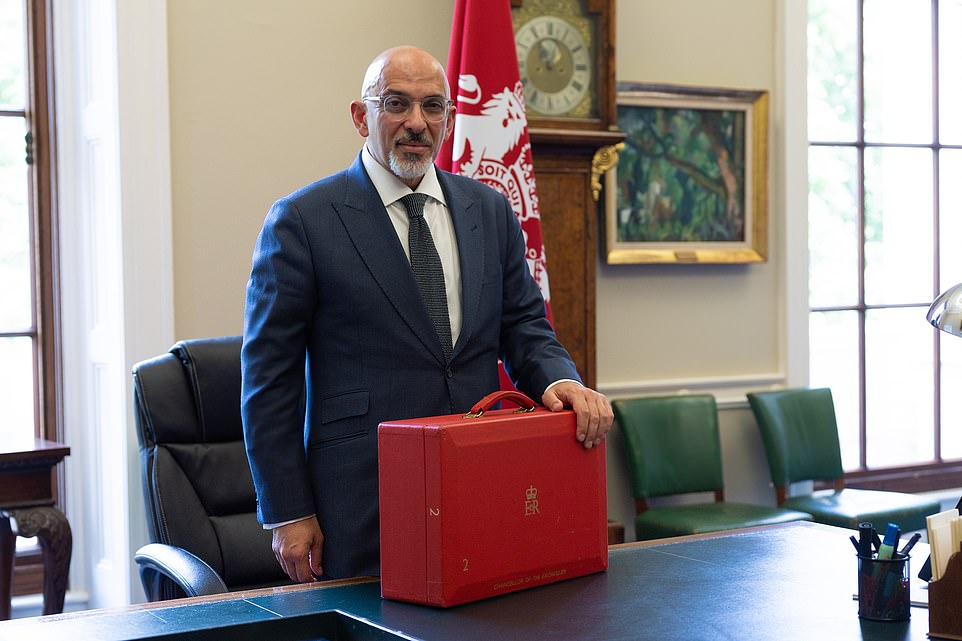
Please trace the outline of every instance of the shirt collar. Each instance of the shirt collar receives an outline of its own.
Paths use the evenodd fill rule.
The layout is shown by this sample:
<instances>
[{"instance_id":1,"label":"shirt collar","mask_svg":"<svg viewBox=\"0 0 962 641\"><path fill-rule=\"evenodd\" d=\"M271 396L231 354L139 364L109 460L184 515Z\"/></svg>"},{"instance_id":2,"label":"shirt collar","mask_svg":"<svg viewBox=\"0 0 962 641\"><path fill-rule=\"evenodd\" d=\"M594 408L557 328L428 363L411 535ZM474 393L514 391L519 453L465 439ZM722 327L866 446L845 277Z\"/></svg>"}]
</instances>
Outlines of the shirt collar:
<instances>
[{"instance_id":1,"label":"shirt collar","mask_svg":"<svg viewBox=\"0 0 962 641\"><path fill-rule=\"evenodd\" d=\"M411 189L396 176L378 162L365 144L362 153L362 162L378 193L385 207L394 203L405 195L412 193ZM432 162L415 192L428 195L446 206L446 201L437 176L436 168Z\"/></svg>"}]
</instances>

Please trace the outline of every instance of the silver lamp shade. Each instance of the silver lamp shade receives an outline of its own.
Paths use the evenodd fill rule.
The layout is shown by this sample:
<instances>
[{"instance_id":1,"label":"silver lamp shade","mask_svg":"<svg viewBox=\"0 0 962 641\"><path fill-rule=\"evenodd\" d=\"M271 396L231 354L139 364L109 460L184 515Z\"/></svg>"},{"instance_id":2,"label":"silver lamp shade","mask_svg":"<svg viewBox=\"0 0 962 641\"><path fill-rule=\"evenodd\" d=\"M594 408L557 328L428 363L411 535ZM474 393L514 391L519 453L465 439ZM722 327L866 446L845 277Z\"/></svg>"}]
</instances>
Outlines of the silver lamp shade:
<instances>
[{"instance_id":1,"label":"silver lamp shade","mask_svg":"<svg viewBox=\"0 0 962 641\"><path fill-rule=\"evenodd\" d=\"M956 336L962 336L962 283L958 283L939 295L929 308L926 318L936 328Z\"/></svg>"}]
</instances>

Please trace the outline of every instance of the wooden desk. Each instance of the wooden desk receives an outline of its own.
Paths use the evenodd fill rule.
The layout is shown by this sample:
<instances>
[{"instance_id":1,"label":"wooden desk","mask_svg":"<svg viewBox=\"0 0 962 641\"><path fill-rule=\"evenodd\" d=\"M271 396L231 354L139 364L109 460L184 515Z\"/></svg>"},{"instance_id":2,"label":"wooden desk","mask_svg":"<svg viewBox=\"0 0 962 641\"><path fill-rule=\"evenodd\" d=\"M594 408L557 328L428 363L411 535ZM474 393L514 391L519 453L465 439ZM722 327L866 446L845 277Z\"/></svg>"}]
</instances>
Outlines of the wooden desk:
<instances>
[{"instance_id":1,"label":"wooden desk","mask_svg":"<svg viewBox=\"0 0 962 641\"><path fill-rule=\"evenodd\" d=\"M61 613L63 609L72 544L70 527L64 514L54 507L54 469L70 451L69 447L57 442L34 439L33 445L0 444L0 620L10 619L15 547L17 535L25 537L37 537L41 548L44 568L43 589L44 603L43 614Z\"/></svg>"},{"instance_id":2,"label":"wooden desk","mask_svg":"<svg viewBox=\"0 0 962 641\"><path fill-rule=\"evenodd\" d=\"M741 639L762 640L925 640L928 623L927 609L914 608L909 622L887 623L859 620L856 600L857 565L848 530L804 522L727 533L612 546L608 571L443 610L380 599L377 579L362 579L262 590L85 613L77 613L0 623L0 639L34 639L94 638L106 641L155 637L179 641L206 641L214 639L271 639L275 641L304 641L328 634L330 639L420 639L428 641L595 640L624 641L643 639L702 641ZM913 558L913 572L927 554L927 547L920 543ZM912 600L924 599L925 593L913 583ZM339 624L337 634L326 632ZM369 625L383 629L372 634Z\"/></svg>"}]
</instances>

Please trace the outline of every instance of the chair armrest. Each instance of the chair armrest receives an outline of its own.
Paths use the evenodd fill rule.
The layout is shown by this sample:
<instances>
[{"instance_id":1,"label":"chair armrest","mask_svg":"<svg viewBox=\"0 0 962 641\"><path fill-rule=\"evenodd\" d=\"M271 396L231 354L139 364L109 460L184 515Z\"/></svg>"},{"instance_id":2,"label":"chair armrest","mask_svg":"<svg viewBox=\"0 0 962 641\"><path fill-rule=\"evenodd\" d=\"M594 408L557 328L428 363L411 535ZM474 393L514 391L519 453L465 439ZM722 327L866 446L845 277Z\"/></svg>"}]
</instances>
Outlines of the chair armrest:
<instances>
[{"instance_id":1,"label":"chair armrest","mask_svg":"<svg viewBox=\"0 0 962 641\"><path fill-rule=\"evenodd\" d=\"M142 546L135 554L134 559L138 565L142 583L147 597L151 601L163 600L180 596L169 589L164 590L162 576L169 580L187 596L196 596L227 593L228 589L221 577L204 561L197 556L181 548L164 544L153 543Z\"/></svg>"}]
</instances>

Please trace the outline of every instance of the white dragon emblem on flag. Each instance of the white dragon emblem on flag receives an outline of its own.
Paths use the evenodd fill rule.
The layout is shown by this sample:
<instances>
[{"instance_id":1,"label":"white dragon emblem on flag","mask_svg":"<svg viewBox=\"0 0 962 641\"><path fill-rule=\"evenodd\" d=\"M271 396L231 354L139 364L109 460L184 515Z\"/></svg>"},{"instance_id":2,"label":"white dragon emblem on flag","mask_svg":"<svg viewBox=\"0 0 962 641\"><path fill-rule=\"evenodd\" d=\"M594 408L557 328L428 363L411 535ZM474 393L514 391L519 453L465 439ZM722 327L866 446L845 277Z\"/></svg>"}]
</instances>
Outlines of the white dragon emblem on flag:
<instances>
[{"instance_id":1,"label":"white dragon emblem on flag","mask_svg":"<svg viewBox=\"0 0 962 641\"><path fill-rule=\"evenodd\" d=\"M537 248L529 246L527 224L540 225L530 143L526 135L527 125L522 84L518 81L513 90L506 86L489 96L478 114L476 105L482 101L483 93L475 75L463 74L459 77L458 108L456 113L452 152L453 166L455 172L484 182L507 197L521 225L527 247L526 258L531 272L541 288L545 301L550 300L543 245L540 241Z\"/></svg>"}]
</instances>

